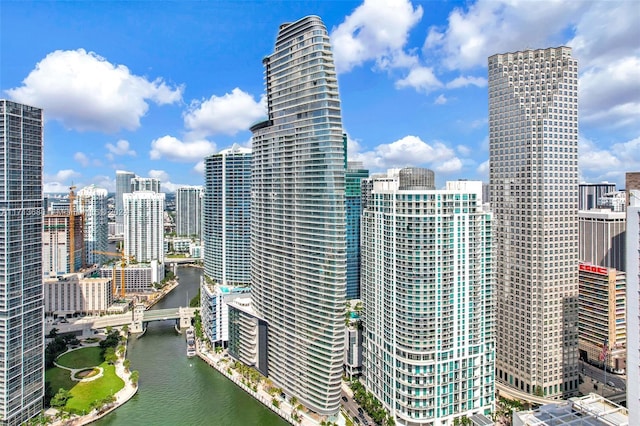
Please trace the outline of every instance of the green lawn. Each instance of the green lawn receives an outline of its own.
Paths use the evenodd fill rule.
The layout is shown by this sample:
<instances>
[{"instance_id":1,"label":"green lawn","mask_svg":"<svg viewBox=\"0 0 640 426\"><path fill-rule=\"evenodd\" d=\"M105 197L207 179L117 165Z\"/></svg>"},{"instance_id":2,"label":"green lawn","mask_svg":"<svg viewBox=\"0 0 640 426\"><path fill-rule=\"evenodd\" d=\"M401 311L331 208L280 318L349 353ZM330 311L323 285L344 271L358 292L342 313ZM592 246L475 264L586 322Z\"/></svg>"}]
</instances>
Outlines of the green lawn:
<instances>
[{"instance_id":1,"label":"green lawn","mask_svg":"<svg viewBox=\"0 0 640 426\"><path fill-rule=\"evenodd\" d=\"M110 395L112 395L124 387L124 381L116 375L114 366L104 362L99 365L104 369L104 375L98 379L88 382L77 383L71 390L72 397L67 403L67 409L74 412L80 413L90 411L90 406L93 401L101 400Z\"/></svg>"},{"instance_id":2,"label":"green lawn","mask_svg":"<svg viewBox=\"0 0 640 426\"><path fill-rule=\"evenodd\" d=\"M45 370L45 381L50 382L52 390L55 394L60 388L70 390L77 382L71 380L69 371L56 367Z\"/></svg>"},{"instance_id":3,"label":"green lawn","mask_svg":"<svg viewBox=\"0 0 640 426\"><path fill-rule=\"evenodd\" d=\"M100 365L103 361L100 347L86 347L69 352L59 357L56 361L59 365L75 369L82 369L89 368Z\"/></svg>"}]
</instances>

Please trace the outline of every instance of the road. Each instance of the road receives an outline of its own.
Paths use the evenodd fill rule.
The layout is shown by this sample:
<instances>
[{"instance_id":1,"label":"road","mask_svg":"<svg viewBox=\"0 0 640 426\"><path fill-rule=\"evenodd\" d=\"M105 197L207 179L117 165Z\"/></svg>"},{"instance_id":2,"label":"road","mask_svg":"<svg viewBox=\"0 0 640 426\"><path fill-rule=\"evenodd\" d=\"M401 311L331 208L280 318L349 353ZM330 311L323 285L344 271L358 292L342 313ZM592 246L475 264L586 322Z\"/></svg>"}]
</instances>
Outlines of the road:
<instances>
[{"instance_id":1,"label":"road","mask_svg":"<svg viewBox=\"0 0 640 426\"><path fill-rule=\"evenodd\" d=\"M375 425L375 422L368 416L364 410L362 416L358 411L359 405L343 388L342 393L342 398L341 403L344 408L351 418L352 417L354 420L354 425L364 425L368 423L371 426ZM366 422L362 420L366 418Z\"/></svg>"},{"instance_id":2,"label":"road","mask_svg":"<svg viewBox=\"0 0 640 426\"><path fill-rule=\"evenodd\" d=\"M579 363L579 373L587 377L583 379L587 382L593 379L600 383L605 383L612 382L616 388L623 392L626 388L626 382L623 376L618 375L608 372L606 374L606 381L605 378L605 374L603 369L580 360Z\"/></svg>"}]
</instances>

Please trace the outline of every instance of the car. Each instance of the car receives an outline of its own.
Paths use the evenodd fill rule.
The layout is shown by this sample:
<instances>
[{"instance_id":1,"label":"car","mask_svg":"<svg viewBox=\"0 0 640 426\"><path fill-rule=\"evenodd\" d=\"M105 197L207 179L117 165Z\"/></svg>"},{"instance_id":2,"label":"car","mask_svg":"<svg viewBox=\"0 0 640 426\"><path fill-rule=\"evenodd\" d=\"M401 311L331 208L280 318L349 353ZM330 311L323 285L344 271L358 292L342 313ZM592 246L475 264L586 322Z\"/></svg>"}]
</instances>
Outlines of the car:
<instances>
[{"instance_id":1,"label":"car","mask_svg":"<svg viewBox=\"0 0 640 426\"><path fill-rule=\"evenodd\" d=\"M358 417L354 417L353 419L355 423L360 423L360 419Z\"/></svg>"},{"instance_id":2,"label":"car","mask_svg":"<svg viewBox=\"0 0 640 426\"><path fill-rule=\"evenodd\" d=\"M348 402L348 400L346 396L342 396L342 400L345 402Z\"/></svg>"},{"instance_id":3,"label":"car","mask_svg":"<svg viewBox=\"0 0 640 426\"><path fill-rule=\"evenodd\" d=\"M358 411L362 416L363 412L363 409L360 407L358 407Z\"/></svg>"},{"instance_id":4,"label":"car","mask_svg":"<svg viewBox=\"0 0 640 426\"><path fill-rule=\"evenodd\" d=\"M614 383L612 381L608 381L607 384L608 386L612 387L616 387Z\"/></svg>"}]
</instances>

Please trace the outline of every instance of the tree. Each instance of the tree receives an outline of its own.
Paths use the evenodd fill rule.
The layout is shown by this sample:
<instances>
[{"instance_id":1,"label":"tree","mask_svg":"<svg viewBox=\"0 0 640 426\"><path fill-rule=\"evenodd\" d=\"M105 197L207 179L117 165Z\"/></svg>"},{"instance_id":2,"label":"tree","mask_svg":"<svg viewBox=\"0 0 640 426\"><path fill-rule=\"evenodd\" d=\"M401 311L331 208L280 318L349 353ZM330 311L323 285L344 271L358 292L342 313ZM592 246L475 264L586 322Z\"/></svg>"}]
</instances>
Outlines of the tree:
<instances>
[{"instance_id":1,"label":"tree","mask_svg":"<svg viewBox=\"0 0 640 426\"><path fill-rule=\"evenodd\" d=\"M122 326L122 331L126 334L128 334L129 329L129 325L128 324L124 324L126 325Z\"/></svg>"},{"instance_id":2,"label":"tree","mask_svg":"<svg viewBox=\"0 0 640 426\"><path fill-rule=\"evenodd\" d=\"M129 359L125 359L123 362L123 365L126 371L129 371L130 367L130 361Z\"/></svg>"},{"instance_id":3,"label":"tree","mask_svg":"<svg viewBox=\"0 0 640 426\"><path fill-rule=\"evenodd\" d=\"M61 408L65 406L67 402L71 397L70 391L67 390L61 387L51 400L51 407L57 408Z\"/></svg>"},{"instance_id":4,"label":"tree","mask_svg":"<svg viewBox=\"0 0 640 426\"><path fill-rule=\"evenodd\" d=\"M136 370L135 370L131 372L130 380L134 386L137 386L139 378L139 372Z\"/></svg>"},{"instance_id":5,"label":"tree","mask_svg":"<svg viewBox=\"0 0 640 426\"><path fill-rule=\"evenodd\" d=\"M107 347L105 351L104 356L104 360L110 364L114 365L118 358L113 347Z\"/></svg>"}]
</instances>

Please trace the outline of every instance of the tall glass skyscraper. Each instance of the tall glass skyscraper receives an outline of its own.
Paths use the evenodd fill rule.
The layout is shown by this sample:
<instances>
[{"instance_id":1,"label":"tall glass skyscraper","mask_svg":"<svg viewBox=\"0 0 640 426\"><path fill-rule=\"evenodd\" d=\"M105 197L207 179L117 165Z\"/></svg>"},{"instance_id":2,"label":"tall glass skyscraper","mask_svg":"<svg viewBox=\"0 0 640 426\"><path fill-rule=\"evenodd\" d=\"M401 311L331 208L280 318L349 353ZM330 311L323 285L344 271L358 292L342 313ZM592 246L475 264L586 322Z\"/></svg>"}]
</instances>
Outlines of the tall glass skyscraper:
<instances>
[{"instance_id":1,"label":"tall glass skyscraper","mask_svg":"<svg viewBox=\"0 0 640 426\"><path fill-rule=\"evenodd\" d=\"M39 414L43 407L44 361L42 261L43 200L42 187L43 120L41 109L0 99L0 233L0 360L0 425L18 425Z\"/></svg>"},{"instance_id":2,"label":"tall glass skyscraper","mask_svg":"<svg viewBox=\"0 0 640 426\"><path fill-rule=\"evenodd\" d=\"M528 393L555 399L576 395L578 390L578 330L577 325L578 277L578 66L569 46L492 55L488 60L489 86L489 127L491 204L495 215L497 311L497 379L506 385Z\"/></svg>"},{"instance_id":3,"label":"tall glass skyscraper","mask_svg":"<svg viewBox=\"0 0 640 426\"><path fill-rule=\"evenodd\" d=\"M495 338L494 334L491 214L482 208L482 183L469 181L447 182L446 190L435 190L433 172L426 169L409 168L380 177L373 177L369 202L363 213L362 226L362 297L364 308L362 316L364 328L363 375L366 388L380 400L398 425L452 425L463 416L470 417L475 414L489 415L494 405Z\"/></svg>"},{"instance_id":4,"label":"tall glass skyscraper","mask_svg":"<svg viewBox=\"0 0 640 426\"><path fill-rule=\"evenodd\" d=\"M360 299L360 219L362 212L361 181L369 177L369 171L364 168L362 162L348 162L345 177L346 222L347 242L347 256L346 295L347 299Z\"/></svg>"},{"instance_id":5,"label":"tall glass skyscraper","mask_svg":"<svg viewBox=\"0 0 640 426\"><path fill-rule=\"evenodd\" d=\"M246 285L250 283L251 171L252 157L251 150L235 145L231 148L205 158L204 230L204 262L205 274L216 282L225 285Z\"/></svg>"},{"instance_id":6,"label":"tall glass skyscraper","mask_svg":"<svg viewBox=\"0 0 640 426\"><path fill-rule=\"evenodd\" d=\"M345 157L338 86L328 32L318 16L308 16L296 22L280 25L274 52L264 59L268 112L268 120L253 126L253 161L251 215L251 262L252 304L256 313L268 323L268 375L286 394L296 396L304 406L322 415L333 415L339 412L345 325L344 320L346 281Z\"/></svg>"},{"instance_id":7,"label":"tall glass skyscraper","mask_svg":"<svg viewBox=\"0 0 640 426\"><path fill-rule=\"evenodd\" d=\"M175 195L176 209L176 234L179 236L194 236L200 239L202 232L202 208L203 188L200 186L185 186L176 189Z\"/></svg>"},{"instance_id":8,"label":"tall glass skyscraper","mask_svg":"<svg viewBox=\"0 0 640 426\"><path fill-rule=\"evenodd\" d=\"M118 170L116 173L116 185L115 208L116 235L123 235L124 231L124 208L123 195L132 192L131 187L131 181L136 175L132 172Z\"/></svg>"},{"instance_id":9,"label":"tall glass skyscraper","mask_svg":"<svg viewBox=\"0 0 640 426\"><path fill-rule=\"evenodd\" d=\"M108 193L106 189L92 185L78 190L76 211L84 214L84 243L86 263L90 265L96 264L101 266L106 260L105 255L94 253L94 251L108 251L108 228L107 203Z\"/></svg>"}]
</instances>

